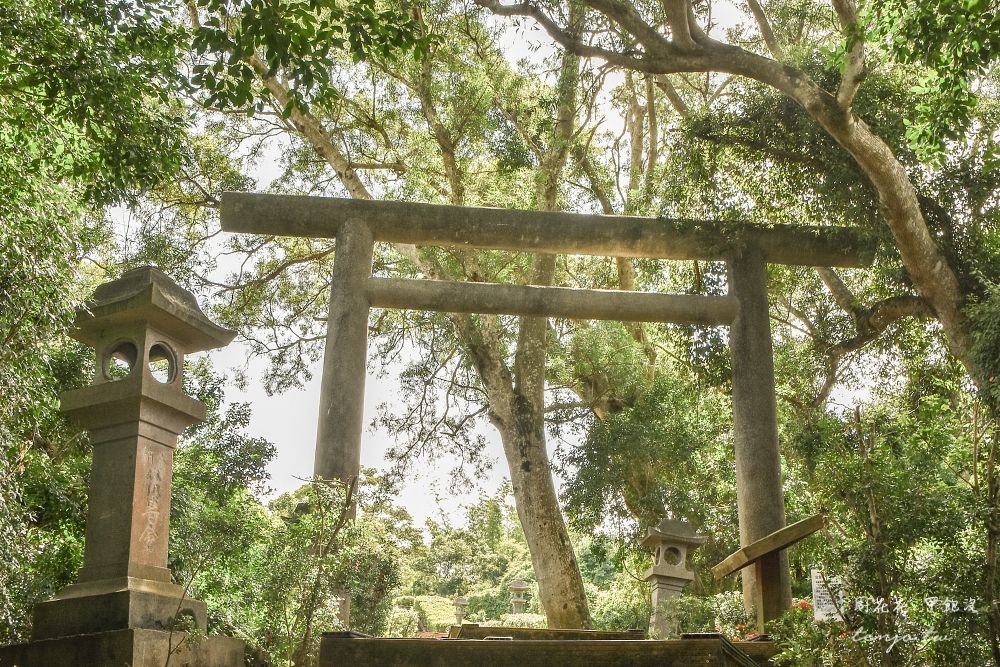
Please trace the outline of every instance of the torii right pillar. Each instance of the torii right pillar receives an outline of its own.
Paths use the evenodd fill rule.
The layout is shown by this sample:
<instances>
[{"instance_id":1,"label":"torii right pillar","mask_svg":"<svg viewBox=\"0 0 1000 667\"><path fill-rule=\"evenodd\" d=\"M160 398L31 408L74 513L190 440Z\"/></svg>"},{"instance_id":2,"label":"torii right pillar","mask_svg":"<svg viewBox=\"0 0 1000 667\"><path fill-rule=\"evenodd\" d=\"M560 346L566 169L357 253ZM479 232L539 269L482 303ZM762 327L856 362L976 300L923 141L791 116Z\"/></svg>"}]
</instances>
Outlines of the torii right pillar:
<instances>
[{"instance_id":1,"label":"torii right pillar","mask_svg":"<svg viewBox=\"0 0 1000 667\"><path fill-rule=\"evenodd\" d=\"M748 246L727 261L729 294L739 299L739 312L730 330L730 347L732 359L732 391L737 499L741 546L746 546L784 527L785 513L778 434L773 353L768 301L767 268L763 253L757 247ZM747 613L756 614L759 624L777 618L791 606L791 594L788 560L785 552L781 551L764 557L757 568L744 568L741 574Z\"/></svg>"}]
</instances>

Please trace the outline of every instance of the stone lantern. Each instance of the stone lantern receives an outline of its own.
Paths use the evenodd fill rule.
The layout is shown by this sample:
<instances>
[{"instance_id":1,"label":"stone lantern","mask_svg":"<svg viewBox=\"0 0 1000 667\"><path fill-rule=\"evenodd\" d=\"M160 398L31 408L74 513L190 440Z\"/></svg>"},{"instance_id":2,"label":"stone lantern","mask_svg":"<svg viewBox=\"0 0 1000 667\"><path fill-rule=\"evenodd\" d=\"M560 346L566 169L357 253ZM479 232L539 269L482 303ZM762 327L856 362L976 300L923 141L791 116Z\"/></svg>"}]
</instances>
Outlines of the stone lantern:
<instances>
[{"instance_id":1,"label":"stone lantern","mask_svg":"<svg viewBox=\"0 0 1000 667\"><path fill-rule=\"evenodd\" d=\"M76 582L58 593L54 599L35 605L32 640L90 637L90 641L121 647L121 631L133 631L131 642L139 644L139 630L160 630L142 635L144 642L158 641L174 628L206 631L206 604L188 597L184 588L172 583L167 564L173 452L180 432L205 417L205 406L182 391L184 355L227 345L235 333L211 322L200 309L193 295L155 268L143 266L99 287L77 318L73 337L96 349L96 372L91 385L61 395L61 411L89 430L93 453L84 560ZM146 664L145 659L130 658L114 664ZM131 648L127 651L152 656L157 650ZM33 662L27 652L24 664Z\"/></svg>"},{"instance_id":2,"label":"stone lantern","mask_svg":"<svg viewBox=\"0 0 1000 667\"><path fill-rule=\"evenodd\" d=\"M468 604L469 604L467 598L460 596L454 599L456 625L462 626Z\"/></svg>"},{"instance_id":3,"label":"stone lantern","mask_svg":"<svg viewBox=\"0 0 1000 667\"><path fill-rule=\"evenodd\" d=\"M653 566L646 571L644 578L651 586L653 615L651 621L651 631L661 638L676 636L678 630L670 612L668 600L679 598L684 588L695 576L687 561L687 555L703 544L707 538L696 533L686 521L664 519L656 527L648 528L648 533L641 544L653 552Z\"/></svg>"},{"instance_id":4,"label":"stone lantern","mask_svg":"<svg viewBox=\"0 0 1000 667\"><path fill-rule=\"evenodd\" d=\"M525 614L527 602L526 593L529 589L529 585L523 580L518 579L511 582L508 588L511 594L511 601L514 614Z\"/></svg>"}]
</instances>

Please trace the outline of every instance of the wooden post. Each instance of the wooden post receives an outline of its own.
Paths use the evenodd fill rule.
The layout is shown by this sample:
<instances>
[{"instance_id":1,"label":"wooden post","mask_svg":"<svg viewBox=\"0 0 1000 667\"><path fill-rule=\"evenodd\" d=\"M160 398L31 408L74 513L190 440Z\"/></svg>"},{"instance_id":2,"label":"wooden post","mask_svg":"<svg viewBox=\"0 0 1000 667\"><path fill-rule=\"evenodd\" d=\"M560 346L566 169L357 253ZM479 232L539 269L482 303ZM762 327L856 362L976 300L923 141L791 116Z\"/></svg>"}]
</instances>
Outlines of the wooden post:
<instances>
[{"instance_id":1,"label":"wooden post","mask_svg":"<svg viewBox=\"0 0 1000 667\"><path fill-rule=\"evenodd\" d=\"M765 608L763 592L768 586L768 582L779 580L780 570L773 566L782 562L777 556L784 553L790 546L821 529L826 525L826 517L821 514L816 514L779 530L743 547L712 568L713 577L718 581L731 574L743 570L745 584L747 580L746 573L752 573L754 610L757 614L757 627L760 633L764 633Z\"/></svg>"},{"instance_id":2,"label":"wooden post","mask_svg":"<svg viewBox=\"0 0 1000 667\"><path fill-rule=\"evenodd\" d=\"M772 341L768 309L767 275L764 256L758 248L751 245L728 261L729 294L739 299L739 311L730 331L730 347L732 355L732 389L737 497L741 545L748 545L784 527L785 519L778 438ZM778 617L792 604L787 557L782 550L762 558L757 567L743 569L742 576L745 602L749 612L756 611L761 632L764 622Z\"/></svg>"}]
</instances>

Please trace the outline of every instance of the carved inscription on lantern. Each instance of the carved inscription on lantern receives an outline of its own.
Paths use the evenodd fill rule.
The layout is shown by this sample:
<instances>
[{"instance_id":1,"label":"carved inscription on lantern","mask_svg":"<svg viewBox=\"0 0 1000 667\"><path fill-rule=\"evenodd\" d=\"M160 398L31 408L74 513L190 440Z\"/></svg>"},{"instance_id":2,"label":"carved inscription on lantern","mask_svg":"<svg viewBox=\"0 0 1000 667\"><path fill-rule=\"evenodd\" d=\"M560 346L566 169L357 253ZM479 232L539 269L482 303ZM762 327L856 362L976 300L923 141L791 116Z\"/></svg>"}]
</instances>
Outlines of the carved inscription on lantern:
<instances>
[{"instance_id":1,"label":"carved inscription on lantern","mask_svg":"<svg viewBox=\"0 0 1000 667\"><path fill-rule=\"evenodd\" d=\"M146 503L143 513L143 529L139 537L139 542L144 546L147 553L152 552L158 540L158 530L162 509L162 499L164 487L164 479L167 462L164 451L153 452L151 448L147 448L144 453L145 463L145 477Z\"/></svg>"}]
</instances>

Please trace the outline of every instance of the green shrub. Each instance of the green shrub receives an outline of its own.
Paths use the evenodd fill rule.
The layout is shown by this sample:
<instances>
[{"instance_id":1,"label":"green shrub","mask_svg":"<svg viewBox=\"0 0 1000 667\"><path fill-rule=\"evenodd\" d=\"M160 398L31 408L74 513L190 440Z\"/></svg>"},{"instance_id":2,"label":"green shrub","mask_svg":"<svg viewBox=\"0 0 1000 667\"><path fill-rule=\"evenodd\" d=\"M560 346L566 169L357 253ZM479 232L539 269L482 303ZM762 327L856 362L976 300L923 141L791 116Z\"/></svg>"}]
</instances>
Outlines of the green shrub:
<instances>
[{"instance_id":1,"label":"green shrub","mask_svg":"<svg viewBox=\"0 0 1000 667\"><path fill-rule=\"evenodd\" d=\"M418 631L419 625L419 613L411 608L393 607L390 611L384 636L396 638L410 638L415 636Z\"/></svg>"},{"instance_id":2,"label":"green shrub","mask_svg":"<svg viewBox=\"0 0 1000 667\"><path fill-rule=\"evenodd\" d=\"M630 578L616 577L611 583L608 589L598 591L591 607L593 627L600 630L621 631L632 629L646 629L649 625L651 611L649 587L643 582L637 582Z\"/></svg>"},{"instance_id":3,"label":"green shrub","mask_svg":"<svg viewBox=\"0 0 1000 667\"><path fill-rule=\"evenodd\" d=\"M439 632L445 631L455 623L455 611L453 601L441 596L425 595L417 596L400 596L393 601L393 606L402 610L412 610L417 616L417 630L424 632L428 631Z\"/></svg>"},{"instance_id":4,"label":"green shrub","mask_svg":"<svg viewBox=\"0 0 1000 667\"><path fill-rule=\"evenodd\" d=\"M537 628L546 628L547 624L545 616L539 614L527 613L515 614L514 613L501 615L499 627Z\"/></svg>"},{"instance_id":5,"label":"green shrub","mask_svg":"<svg viewBox=\"0 0 1000 667\"><path fill-rule=\"evenodd\" d=\"M494 588L481 591L471 592L466 596L469 602L467 610L467 617L470 622L483 622L489 619L498 619L504 614L510 612L511 607L509 591Z\"/></svg>"}]
</instances>

